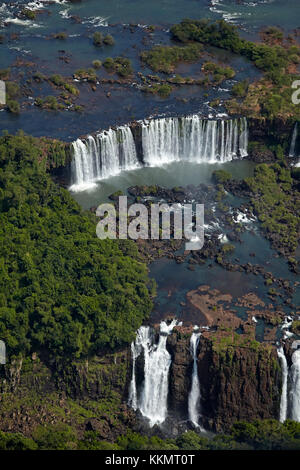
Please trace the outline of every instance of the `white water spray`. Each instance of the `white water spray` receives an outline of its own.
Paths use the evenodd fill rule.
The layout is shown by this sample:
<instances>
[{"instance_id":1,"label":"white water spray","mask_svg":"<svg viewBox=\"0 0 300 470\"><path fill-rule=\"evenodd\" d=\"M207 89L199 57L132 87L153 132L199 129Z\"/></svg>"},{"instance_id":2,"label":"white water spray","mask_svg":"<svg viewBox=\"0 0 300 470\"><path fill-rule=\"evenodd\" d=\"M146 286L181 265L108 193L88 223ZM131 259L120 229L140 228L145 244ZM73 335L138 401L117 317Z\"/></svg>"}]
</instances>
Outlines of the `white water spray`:
<instances>
[{"instance_id":1,"label":"white water spray","mask_svg":"<svg viewBox=\"0 0 300 470\"><path fill-rule=\"evenodd\" d=\"M202 429L198 423L199 419L200 409L200 400L201 396L200 391L200 386L198 374L197 357L197 349L201 334L202 333L194 331L192 334L190 341L190 347L191 353L193 357L193 363L192 382L191 389L188 400L188 411L189 419L195 427Z\"/></svg>"},{"instance_id":2,"label":"white water spray","mask_svg":"<svg viewBox=\"0 0 300 470\"><path fill-rule=\"evenodd\" d=\"M248 139L247 118L228 120L204 120L197 115L181 118L165 118L142 122L142 131L143 159L145 164L151 166L159 166L163 164L182 160L199 163L205 162L210 163L222 162L222 163L247 156Z\"/></svg>"},{"instance_id":3,"label":"white water spray","mask_svg":"<svg viewBox=\"0 0 300 470\"><path fill-rule=\"evenodd\" d=\"M6 364L6 346L4 341L0 340L0 364Z\"/></svg>"},{"instance_id":4,"label":"white water spray","mask_svg":"<svg viewBox=\"0 0 300 470\"><path fill-rule=\"evenodd\" d=\"M72 169L71 167L73 186L70 188L75 190L101 179L116 175L122 170L128 170L138 167L139 163L137 157L135 144L131 130L129 126L122 126L115 130L110 129L101 133L94 137L90 136L84 141L77 139L73 144L74 157L72 161Z\"/></svg>"},{"instance_id":5,"label":"white water spray","mask_svg":"<svg viewBox=\"0 0 300 470\"><path fill-rule=\"evenodd\" d=\"M277 353L281 363L282 373L282 388L280 406L280 415L279 419L282 423L286 421L287 417L288 401L287 387L288 375L288 369L287 362L282 345L277 351Z\"/></svg>"},{"instance_id":6,"label":"white water spray","mask_svg":"<svg viewBox=\"0 0 300 470\"><path fill-rule=\"evenodd\" d=\"M153 342L153 332L149 326L141 326L138 331L135 342L131 342L132 362L132 377L129 389L129 398L128 403L135 411L138 407L138 403L136 383L136 374L135 370L136 366L136 359L139 357L143 350L149 350Z\"/></svg>"},{"instance_id":7,"label":"white water spray","mask_svg":"<svg viewBox=\"0 0 300 470\"><path fill-rule=\"evenodd\" d=\"M143 153L140 157L146 166L158 166L176 161L188 161L196 163L222 163L247 156L248 138L247 118L224 120L206 120L197 115L180 118L166 118L149 120L141 123L142 131L142 149ZM90 136L84 140L78 139L72 144L74 156L72 163L72 190L84 189L98 180L116 175L121 171L137 168L140 164L137 155L136 146L131 129L129 125L102 132L94 137Z\"/></svg>"},{"instance_id":8,"label":"white water spray","mask_svg":"<svg viewBox=\"0 0 300 470\"><path fill-rule=\"evenodd\" d=\"M279 418L280 422L285 422L288 418L295 421L300 422L300 348L295 350L291 358L292 364L290 368L288 368L287 361L282 345L277 351L282 370L282 388L280 406L280 416ZM293 343L292 347L298 347L297 341ZM288 318L286 317L284 326L286 327Z\"/></svg>"},{"instance_id":9,"label":"white water spray","mask_svg":"<svg viewBox=\"0 0 300 470\"><path fill-rule=\"evenodd\" d=\"M172 331L177 322L174 319L169 326L165 322L161 322L159 339L158 344L155 344L153 330L149 327L142 326L138 331L136 341L132 344L133 364L133 370L129 393L129 404L135 409L139 408L142 414L149 419L150 426L163 423L167 415L167 405L169 381L169 371L171 363L171 357L166 347L167 337ZM142 389L139 398L137 392L136 383L135 366L137 357L144 351L144 381L142 385Z\"/></svg>"},{"instance_id":10,"label":"white water spray","mask_svg":"<svg viewBox=\"0 0 300 470\"><path fill-rule=\"evenodd\" d=\"M300 422L300 349L297 349L292 356L292 365L290 369L290 414L291 419L295 421Z\"/></svg>"},{"instance_id":11,"label":"white water spray","mask_svg":"<svg viewBox=\"0 0 300 470\"><path fill-rule=\"evenodd\" d=\"M292 137L290 149L289 153L289 157L291 158L295 157L295 152L297 139L298 133L298 123L296 123L294 127Z\"/></svg>"}]
</instances>

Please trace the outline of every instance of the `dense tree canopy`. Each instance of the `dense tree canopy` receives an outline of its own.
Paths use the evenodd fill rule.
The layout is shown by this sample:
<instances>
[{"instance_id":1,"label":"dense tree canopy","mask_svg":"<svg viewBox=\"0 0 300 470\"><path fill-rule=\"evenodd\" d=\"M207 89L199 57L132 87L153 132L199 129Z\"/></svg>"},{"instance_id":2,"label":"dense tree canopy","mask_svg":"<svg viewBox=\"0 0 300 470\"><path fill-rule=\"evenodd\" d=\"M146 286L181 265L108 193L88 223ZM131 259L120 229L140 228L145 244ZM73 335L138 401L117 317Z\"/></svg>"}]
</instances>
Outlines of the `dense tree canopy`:
<instances>
[{"instance_id":1,"label":"dense tree canopy","mask_svg":"<svg viewBox=\"0 0 300 470\"><path fill-rule=\"evenodd\" d=\"M0 338L6 342L9 355L36 351L43 351L53 357L86 355L107 347L114 348L132 340L134 333L152 308L147 283L147 271L145 266L138 261L134 245L127 241L121 246L118 241L97 239L95 230L96 220L92 214L83 211L66 190L57 186L46 172L45 160L41 158L39 140L20 134L14 137L7 135L0 139Z\"/></svg>"},{"instance_id":2,"label":"dense tree canopy","mask_svg":"<svg viewBox=\"0 0 300 470\"><path fill-rule=\"evenodd\" d=\"M245 178L245 183L253 194L251 201L253 208L259 219L262 223L262 227L270 240L283 249L285 253L293 254L296 250L298 245L299 221L299 216L300 202L296 191L293 191L293 180L291 176L291 171L283 165L277 163L270 166L266 164L258 165L255 169L254 177Z\"/></svg>"},{"instance_id":3,"label":"dense tree canopy","mask_svg":"<svg viewBox=\"0 0 300 470\"><path fill-rule=\"evenodd\" d=\"M0 432L0 450L110 450L125 450L129 451L144 450L183 450L187 451L222 450L300 450L300 424L289 420L283 424L275 420L256 420L250 423L242 421L235 423L228 434L220 434L210 437L202 436L194 431L186 431L175 439L162 439L155 435L150 437L128 430L127 434L119 436L116 443L103 441L96 431L86 431L82 438L78 439L75 432L68 426L49 426L38 427L31 438L26 438L20 434Z\"/></svg>"},{"instance_id":4,"label":"dense tree canopy","mask_svg":"<svg viewBox=\"0 0 300 470\"><path fill-rule=\"evenodd\" d=\"M267 71L279 71L291 62L295 54L299 54L299 49L292 46L288 51L279 46L271 46L264 44L259 44L240 38L237 27L229 24L222 20L214 22L205 19L201 20L194 20L186 19L171 28L171 33L174 39L184 43L190 41L194 41L222 48L245 56L256 64L257 68Z\"/></svg>"}]
</instances>

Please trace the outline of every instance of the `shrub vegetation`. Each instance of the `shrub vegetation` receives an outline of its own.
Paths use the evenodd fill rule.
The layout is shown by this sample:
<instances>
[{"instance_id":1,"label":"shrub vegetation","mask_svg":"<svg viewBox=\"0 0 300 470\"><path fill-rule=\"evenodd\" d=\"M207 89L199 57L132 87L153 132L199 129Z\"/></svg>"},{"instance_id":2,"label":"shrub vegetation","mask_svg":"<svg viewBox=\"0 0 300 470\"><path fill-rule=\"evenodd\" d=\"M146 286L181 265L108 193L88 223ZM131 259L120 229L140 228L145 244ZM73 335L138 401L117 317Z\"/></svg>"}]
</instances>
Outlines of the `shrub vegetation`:
<instances>
[{"instance_id":1,"label":"shrub vegetation","mask_svg":"<svg viewBox=\"0 0 300 470\"><path fill-rule=\"evenodd\" d=\"M219 434L212 437L205 437L194 431L185 432L174 439L163 439L157 436L147 436L130 430L117 438L115 443L103 440L97 431L87 431L80 437L67 425L49 425L37 428L32 437L28 438L16 433L0 432L0 450L120 450L132 451L143 450L199 451L210 450L300 450L300 424L289 419L283 424L276 420L256 420L252 422L239 421L234 424L228 434Z\"/></svg>"},{"instance_id":2,"label":"shrub vegetation","mask_svg":"<svg viewBox=\"0 0 300 470\"><path fill-rule=\"evenodd\" d=\"M99 351L127 344L135 337L135 332L151 309L151 302L147 284L147 271L145 266L137 260L137 254L134 243L98 239L95 232L96 220L92 214L83 211L67 191L54 184L46 171L46 161L42 152L40 140L20 134L16 136L6 135L0 139L0 240L0 338L6 342L10 359L17 354L28 354L34 351L43 351L55 359L84 356Z\"/></svg>"},{"instance_id":3,"label":"shrub vegetation","mask_svg":"<svg viewBox=\"0 0 300 470\"><path fill-rule=\"evenodd\" d=\"M191 44L184 47L173 46L156 46L150 50L142 52L141 56L141 60L146 64L153 70L157 72L172 73L178 63L185 61L190 62L197 61L201 57L203 49L201 45L195 44Z\"/></svg>"},{"instance_id":4,"label":"shrub vegetation","mask_svg":"<svg viewBox=\"0 0 300 470\"><path fill-rule=\"evenodd\" d=\"M107 69L107 71L116 73L123 78L126 78L132 75L134 71L133 70L132 65L130 59L122 57L111 58L109 57L103 62L103 66Z\"/></svg>"}]
</instances>

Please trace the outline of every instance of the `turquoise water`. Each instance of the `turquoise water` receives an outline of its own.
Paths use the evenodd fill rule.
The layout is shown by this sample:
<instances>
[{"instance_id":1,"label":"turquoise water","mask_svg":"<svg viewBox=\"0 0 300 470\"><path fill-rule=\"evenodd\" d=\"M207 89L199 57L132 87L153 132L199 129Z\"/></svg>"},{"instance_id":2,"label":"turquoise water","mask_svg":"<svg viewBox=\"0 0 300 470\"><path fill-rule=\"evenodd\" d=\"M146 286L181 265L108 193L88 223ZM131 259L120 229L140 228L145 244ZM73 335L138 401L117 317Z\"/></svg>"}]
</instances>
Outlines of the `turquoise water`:
<instances>
[{"instance_id":1,"label":"turquoise water","mask_svg":"<svg viewBox=\"0 0 300 470\"><path fill-rule=\"evenodd\" d=\"M41 0L36 2L20 0L16 2L3 2L0 11L1 19L9 22L11 28L15 29L40 30L50 28L69 28L75 31L80 29L79 25L70 25L70 16L79 16L86 27L96 27L106 23L128 23L169 25L188 17L193 18L208 17L216 19L222 18L229 22L240 25L249 31L256 30L262 26L271 24L278 25L289 30L299 26L299 20L300 6L298 0L259 0L255 1L217 0L152 0L152 2L136 0L89 0L75 4L70 4L57 0L54 5L47 5L46 1ZM15 13L27 4L30 8L47 10L44 14L39 15L38 19L21 23L15 20ZM47 15L48 10L52 15Z\"/></svg>"},{"instance_id":2,"label":"turquoise water","mask_svg":"<svg viewBox=\"0 0 300 470\"><path fill-rule=\"evenodd\" d=\"M252 175L255 165L253 162L237 160L223 164L209 164L203 163L199 164L176 162L158 167L146 167L130 171L124 171L118 175L98 182L96 187L88 191L83 191L76 193L72 192L72 195L83 208L88 209L93 206L97 206L103 201L108 201L108 196L116 191L120 190L125 193L128 187L138 185L158 185L164 187L170 188L178 186L185 186L189 184L198 185L201 183L210 183L213 171L221 168L230 172L235 178L243 178Z\"/></svg>"}]
</instances>

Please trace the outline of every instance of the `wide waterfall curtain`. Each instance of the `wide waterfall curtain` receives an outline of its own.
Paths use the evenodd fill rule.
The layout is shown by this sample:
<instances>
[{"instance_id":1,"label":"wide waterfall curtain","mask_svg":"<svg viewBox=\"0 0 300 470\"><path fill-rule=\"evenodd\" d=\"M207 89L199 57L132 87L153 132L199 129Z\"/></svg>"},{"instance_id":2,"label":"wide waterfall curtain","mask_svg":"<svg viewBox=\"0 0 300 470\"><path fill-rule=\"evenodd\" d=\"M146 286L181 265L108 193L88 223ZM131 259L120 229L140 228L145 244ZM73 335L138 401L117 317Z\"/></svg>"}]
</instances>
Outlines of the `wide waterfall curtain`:
<instances>
[{"instance_id":1,"label":"wide waterfall curtain","mask_svg":"<svg viewBox=\"0 0 300 470\"><path fill-rule=\"evenodd\" d=\"M142 155L138 159L136 138L129 124L118 128L105 131L93 136L88 136L85 140L78 139L73 143L72 176L73 190L77 186L90 184L95 181L115 175L122 171L136 168L143 164L147 166L159 167L163 164L181 160L200 163L223 163L238 158L245 158L248 154L248 128L246 118L242 118L222 120L207 120L198 115L183 117L163 118L148 120L138 124L141 130Z\"/></svg>"}]
</instances>

